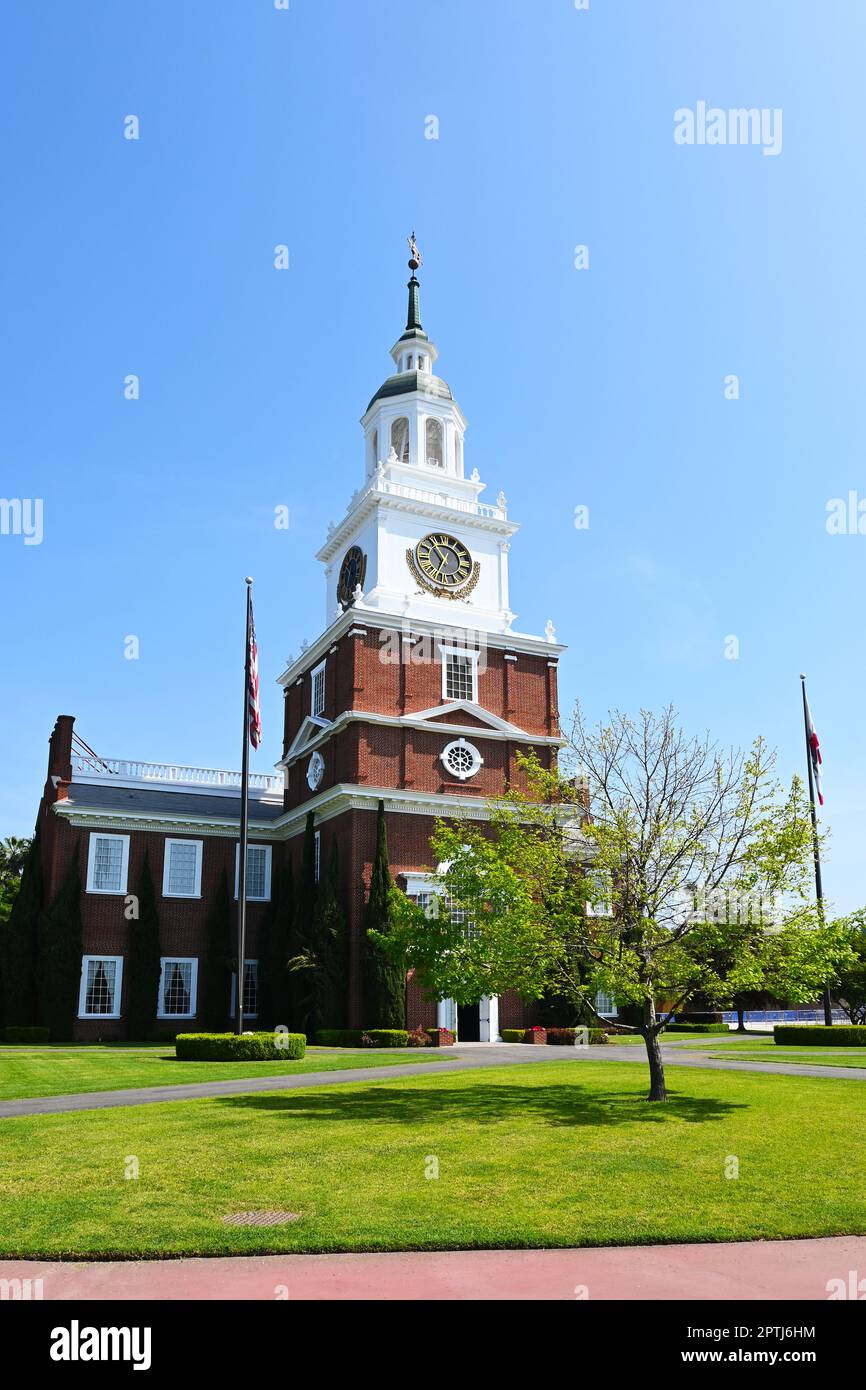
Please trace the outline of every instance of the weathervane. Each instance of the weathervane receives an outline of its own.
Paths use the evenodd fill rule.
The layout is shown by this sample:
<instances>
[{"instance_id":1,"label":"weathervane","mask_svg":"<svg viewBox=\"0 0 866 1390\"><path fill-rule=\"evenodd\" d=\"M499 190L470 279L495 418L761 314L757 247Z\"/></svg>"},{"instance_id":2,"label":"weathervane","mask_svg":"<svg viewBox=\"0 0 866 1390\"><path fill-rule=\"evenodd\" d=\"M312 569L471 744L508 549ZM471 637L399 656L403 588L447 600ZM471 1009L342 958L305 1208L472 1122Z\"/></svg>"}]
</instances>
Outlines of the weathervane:
<instances>
[{"instance_id":1,"label":"weathervane","mask_svg":"<svg viewBox=\"0 0 866 1390\"><path fill-rule=\"evenodd\" d=\"M415 231L413 230L410 236L407 240L410 248L410 259L408 263L409 267L414 274L423 262L423 259L417 245Z\"/></svg>"}]
</instances>

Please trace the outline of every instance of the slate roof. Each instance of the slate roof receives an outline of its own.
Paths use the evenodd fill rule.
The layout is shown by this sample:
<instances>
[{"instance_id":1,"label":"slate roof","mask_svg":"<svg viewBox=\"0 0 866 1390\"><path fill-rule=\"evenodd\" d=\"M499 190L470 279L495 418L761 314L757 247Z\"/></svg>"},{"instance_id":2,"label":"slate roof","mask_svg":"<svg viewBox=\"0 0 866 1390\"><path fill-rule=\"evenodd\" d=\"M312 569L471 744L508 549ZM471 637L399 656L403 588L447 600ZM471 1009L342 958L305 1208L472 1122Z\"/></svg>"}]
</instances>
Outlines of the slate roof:
<instances>
[{"instance_id":1,"label":"slate roof","mask_svg":"<svg viewBox=\"0 0 866 1390\"><path fill-rule=\"evenodd\" d=\"M76 810L142 814L157 817L161 815L207 817L222 821L239 819L241 798L203 791L160 790L156 787L144 786L140 787L114 786L109 783L73 783L69 786L66 800L58 805ZM251 822L272 822L284 813L282 798L264 798L251 793L249 813Z\"/></svg>"}]
</instances>

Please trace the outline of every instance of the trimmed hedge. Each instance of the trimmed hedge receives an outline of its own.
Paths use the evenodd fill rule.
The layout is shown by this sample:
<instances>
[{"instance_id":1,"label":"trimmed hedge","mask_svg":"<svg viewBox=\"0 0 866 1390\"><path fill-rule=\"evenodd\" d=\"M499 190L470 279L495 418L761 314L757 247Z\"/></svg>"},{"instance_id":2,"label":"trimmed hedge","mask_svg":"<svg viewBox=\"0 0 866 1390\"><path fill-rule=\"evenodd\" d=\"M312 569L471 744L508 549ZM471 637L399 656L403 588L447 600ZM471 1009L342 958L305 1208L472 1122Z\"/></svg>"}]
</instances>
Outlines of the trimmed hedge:
<instances>
[{"instance_id":1,"label":"trimmed hedge","mask_svg":"<svg viewBox=\"0 0 866 1390\"><path fill-rule=\"evenodd\" d=\"M49 1028L39 1026L8 1026L3 1030L5 1042L9 1044L23 1044L36 1045L47 1044L49 1040Z\"/></svg>"},{"instance_id":2,"label":"trimmed hedge","mask_svg":"<svg viewBox=\"0 0 866 1390\"><path fill-rule=\"evenodd\" d=\"M731 1031L726 1023L690 1023L683 1021L667 1024L662 1033L672 1033L683 1032L703 1034L726 1034Z\"/></svg>"},{"instance_id":3,"label":"trimmed hedge","mask_svg":"<svg viewBox=\"0 0 866 1390\"><path fill-rule=\"evenodd\" d=\"M233 1034L197 1033L178 1034L175 1040L177 1060L222 1061L287 1061L304 1058L307 1040L304 1035L295 1033L260 1032L240 1035Z\"/></svg>"},{"instance_id":4,"label":"trimmed hedge","mask_svg":"<svg viewBox=\"0 0 866 1390\"><path fill-rule=\"evenodd\" d=\"M547 1045L574 1046L576 1028L548 1028L547 1033ZM527 1042L527 1034L532 1030L522 1029L501 1029L502 1042L517 1043ZM606 1044L608 1040L607 1032L601 1028L589 1028L589 1044L594 1045Z\"/></svg>"},{"instance_id":5,"label":"trimmed hedge","mask_svg":"<svg viewBox=\"0 0 866 1390\"><path fill-rule=\"evenodd\" d=\"M577 1029L569 1026L568 1028L551 1028L547 1030L547 1045L562 1046L574 1046ZM607 1044L608 1040L607 1034L603 1028L588 1028L589 1040L589 1045L600 1045Z\"/></svg>"},{"instance_id":6,"label":"trimmed hedge","mask_svg":"<svg viewBox=\"0 0 866 1390\"><path fill-rule=\"evenodd\" d=\"M400 1048L409 1046L409 1034L407 1030L393 1029L327 1029L314 1032L314 1045L326 1047L369 1047Z\"/></svg>"},{"instance_id":7,"label":"trimmed hedge","mask_svg":"<svg viewBox=\"0 0 866 1390\"><path fill-rule=\"evenodd\" d=\"M723 1014L719 1011L702 1012L696 1011L678 1015L678 1022L685 1024L715 1024L724 1023Z\"/></svg>"},{"instance_id":8,"label":"trimmed hedge","mask_svg":"<svg viewBox=\"0 0 866 1390\"><path fill-rule=\"evenodd\" d=\"M820 1046L866 1046L866 1025L843 1025L826 1027L826 1025L774 1025L774 1042L778 1044L800 1044Z\"/></svg>"}]
</instances>

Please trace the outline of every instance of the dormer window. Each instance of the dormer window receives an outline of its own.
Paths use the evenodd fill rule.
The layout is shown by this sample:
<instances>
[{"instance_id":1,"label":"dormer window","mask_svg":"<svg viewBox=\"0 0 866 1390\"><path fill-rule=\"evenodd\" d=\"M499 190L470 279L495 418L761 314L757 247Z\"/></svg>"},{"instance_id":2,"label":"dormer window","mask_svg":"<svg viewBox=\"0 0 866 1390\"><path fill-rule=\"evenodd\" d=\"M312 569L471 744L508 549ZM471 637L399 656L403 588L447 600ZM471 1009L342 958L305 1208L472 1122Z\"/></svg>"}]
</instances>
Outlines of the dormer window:
<instances>
[{"instance_id":1,"label":"dormer window","mask_svg":"<svg viewBox=\"0 0 866 1390\"><path fill-rule=\"evenodd\" d=\"M440 421L429 417L426 422L426 459L429 466L440 468L444 466L444 443L442 425Z\"/></svg>"}]
</instances>

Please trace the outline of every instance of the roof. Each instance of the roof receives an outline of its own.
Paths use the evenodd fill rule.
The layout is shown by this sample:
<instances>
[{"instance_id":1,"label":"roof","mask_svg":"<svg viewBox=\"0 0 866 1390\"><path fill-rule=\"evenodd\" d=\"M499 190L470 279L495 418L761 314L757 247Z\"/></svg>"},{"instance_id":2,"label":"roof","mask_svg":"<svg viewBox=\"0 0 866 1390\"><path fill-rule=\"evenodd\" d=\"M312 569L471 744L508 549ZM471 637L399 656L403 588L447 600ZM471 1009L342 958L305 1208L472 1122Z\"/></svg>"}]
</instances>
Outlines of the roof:
<instances>
[{"instance_id":1,"label":"roof","mask_svg":"<svg viewBox=\"0 0 866 1390\"><path fill-rule=\"evenodd\" d=\"M156 816L163 814L176 818L187 815L212 818L216 821L240 819L240 797L192 791L164 790L148 787L113 786L104 782L97 784L73 781L69 786L66 799L54 805L64 809L121 814L128 813ZM259 822L274 821L283 814L283 799L257 797L251 792L249 800L250 821Z\"/></svg>"},{"instance_id":2,"label":"roof","mask_svg":"<svg viewBox=\"0 0 866 1390\"><path fill-rule=\"evenodd\" d=\"M390 376L380 387L368 404L368 411L377 400L419 392L446 400L454 400L450 388L444 380L428 373L420 373L416 371L409 371Z\"/></svg>"}]
</instances>

